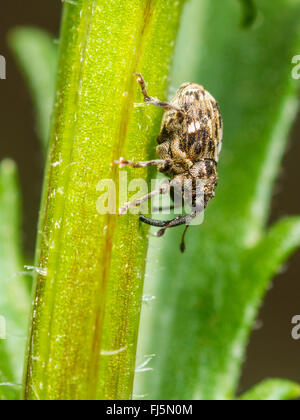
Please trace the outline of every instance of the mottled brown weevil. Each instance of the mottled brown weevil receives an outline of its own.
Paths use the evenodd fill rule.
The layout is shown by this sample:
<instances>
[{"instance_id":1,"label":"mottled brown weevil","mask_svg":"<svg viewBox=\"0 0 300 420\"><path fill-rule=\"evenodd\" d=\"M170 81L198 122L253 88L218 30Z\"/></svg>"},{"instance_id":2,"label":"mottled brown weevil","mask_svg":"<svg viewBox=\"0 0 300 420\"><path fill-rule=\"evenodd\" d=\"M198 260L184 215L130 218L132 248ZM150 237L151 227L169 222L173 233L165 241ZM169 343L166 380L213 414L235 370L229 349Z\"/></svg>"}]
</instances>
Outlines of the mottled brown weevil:
<instances>
[{"instance_id":1,"label":"mottled brown weevil","mask_svg":"<svg viewBox=\"0 0 300 420\"><path fill-rule=\"evenodd\" d=\"M120 210L120 215L124 215L130 206L137 206L156 195L169 193L174 201L174 191L178 191L178 185L181 192L181 198L183 202L187 201L192 209L189 214L166 221L156 220L140 215L140 220L147 224L161 228L157 235L162 236L168 228L186 224L180 247L182 252L185 248L184 241L185 234L189 225L206 207L209 202L214 196L218 180L217 165L222 144L223 125L218 103L202 86L194 83L185 83L181 85L170 103L161 101L148 95L145 82L141 74L137 74L139 83L146 103L165 109L160 132L157 139L158 145L156 149L160 159L143 162L133 162L122 158L114 162L122 167L128 165L137 168L142 168L156 165L159 171L169 176L172 180L162 182L158 189L153 191L139 199L125 204ZM201 185L201 190L198 194L196 185Z\"/></svg>"}]
</instances>

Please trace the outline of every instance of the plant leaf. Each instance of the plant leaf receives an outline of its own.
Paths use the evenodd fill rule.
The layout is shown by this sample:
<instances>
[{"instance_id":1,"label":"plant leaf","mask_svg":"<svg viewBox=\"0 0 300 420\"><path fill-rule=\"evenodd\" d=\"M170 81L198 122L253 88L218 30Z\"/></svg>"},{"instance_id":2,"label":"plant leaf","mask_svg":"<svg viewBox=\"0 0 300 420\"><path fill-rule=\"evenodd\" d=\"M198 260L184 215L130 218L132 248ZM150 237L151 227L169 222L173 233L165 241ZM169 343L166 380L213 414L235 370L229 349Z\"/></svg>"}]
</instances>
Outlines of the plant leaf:
<instances>
[{"instance_id":1,"label":"plant leaf","mask_svg":"<svg viewBox=\"0 0 300 420\"><path fill-rule=\"evenodd\" d=\"M281 379L269 379L260 383L241 396L238 400L290 400L295 399L300 397L300 388L299 384L289 381Z\"/></svg>"},{"instance_id":2,"label":"plant leaf","mask_svg":"<svg viewBox=\"0 0 300 420\"><path fill-rule=\"evenodd\" d=\"M22 382L22 376L23 362L25 354L30 297L27 291L22 273L22 260L20 246L20 197L15 164L10 160L5 160L0 163L0 399L16 399L20 397L20 385Z\"/></svg>"},{"instance_id":3,"label":"plant leaf","mask_svg":"<svg viewBox=\"0 0 300 420\"><path fill-rule=\"evenodd\" d=\"M16 58L29 86L35 107L38 133L44 151L46 151L48 142L50 122L54 99L58 48L54 41L53 37L45 31L37 28L29 27L20 27L12 30L9 34L8 38L10 47Z\"/></svg>"},{"instance_id":4,"label":"plant leaf","mask_svg":"<svg viewBox=\"0 0 300 420\"><path fill-rule=\"evenodd\" d=\"M273 187L285 148L289 130L298 109L297 93L299 85L291 76L291 59L300 49L300 4L292 0L281 0L275 3L265 0L259 2L260 23L247 30L239 28L240 3L229 0L199 2L195 0L187 4L174 68L173 85L177 86L184 81L193 81L204 85L219 101L224 120L224 146L219 165L220 180L215 199L207 208L204 225L189 229L186 254L181 256L178 249L181 235L180 229L168 232L165 238L152 239L145 292L157 298L143 310L139 356L142 360L144 354L156 354L151 365L155 371L137 374L135 394L145 394L152 399L234 399L247 342L257 311L272 276L294 248L299 245L299 218L285 220L265 234Z\"/></svg>"}]
</instances>

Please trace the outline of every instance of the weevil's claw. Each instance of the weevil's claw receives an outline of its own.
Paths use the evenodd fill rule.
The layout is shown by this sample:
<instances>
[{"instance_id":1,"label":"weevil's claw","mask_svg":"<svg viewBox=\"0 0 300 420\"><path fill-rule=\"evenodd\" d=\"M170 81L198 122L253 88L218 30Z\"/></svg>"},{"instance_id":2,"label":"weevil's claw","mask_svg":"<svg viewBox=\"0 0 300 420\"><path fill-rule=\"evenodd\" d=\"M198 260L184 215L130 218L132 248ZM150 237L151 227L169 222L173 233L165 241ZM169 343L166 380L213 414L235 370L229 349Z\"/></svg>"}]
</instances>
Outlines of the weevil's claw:
<instances>
[{"instance_id":1,"label":"weevil's claw","mask_svg":"<svg viewBox=\"0 0 300 420\"><path fill-rule=\"evenodd\" d=\"M129 162L122 157L121 156L119 160L115 160L113 163L113 164L118 165L119 165L120 170L121 169L127 165L128 163Z\"/></svg>"},{"instance_id":2,"label":"weevil's claw","mask_svg":"<svg viewBox=\"0 0 300 420\"><path fill-rule=\"evenodd\" d=\"M119 165L119 168L122 169L125 165L125 160L123 158L119 158L121 159L117 161L114 161L114 164Z\"/></svg>"},{"instance_id":3,"label":"weevil's claw","mask_svg":"<svg viewBox=\"0 0 300 420\"><path fill-rule=\"evenodd\" d=\"M127 208L126 207L122 207L119 209L119 213L118 216L120 217L126 214L127 210Z\"/></svg>"}]
</instances>

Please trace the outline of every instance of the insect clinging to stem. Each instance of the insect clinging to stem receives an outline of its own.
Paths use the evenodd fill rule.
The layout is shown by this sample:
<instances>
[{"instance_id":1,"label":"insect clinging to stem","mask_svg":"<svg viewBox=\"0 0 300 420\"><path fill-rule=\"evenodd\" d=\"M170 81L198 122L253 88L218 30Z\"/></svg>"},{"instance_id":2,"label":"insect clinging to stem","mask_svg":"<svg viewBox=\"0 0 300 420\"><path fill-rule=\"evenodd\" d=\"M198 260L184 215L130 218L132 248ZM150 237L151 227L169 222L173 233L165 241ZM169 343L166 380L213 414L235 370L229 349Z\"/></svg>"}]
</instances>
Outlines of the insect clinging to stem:
<instances>
[{"instance_id":1,"label":"insect clinging to stem","mask_svg":"<svg viewBox=\"0 0 300 420\"><path fill-rule=\"evenodd\" d=\"M148 95L145 82L142 75L138 73L138 79L145 102L158 107L164 108L165 112L162 120L161 129L157 139L158 145L156 149L159 159L142 162L135 162L121 158L114 162L122 167L127 165L136 168L144 168L157 165L158 170L171 178L170 182L163 181L157 189L139 199L125 204L120 209L120 215L125 214L130 207L139 205L156 195L169 194L174 200L174 194L178 194L178 186L182 201L188 203L191 208L190 212L184 216L180 216L166 221L156 220L140 215L140 221L153 226L160 227L157 236L162 236L167 229L186 224L180 247L181 251L185 250L184 240L186 231L195 218L204 211L209 202L215 195L215 190L218 180L217 166L222 145L223 125L219 107L215 99L200 85L193 83L185 83L180 86L170 103L161 101Z\"/></svg>"}]
</instances>

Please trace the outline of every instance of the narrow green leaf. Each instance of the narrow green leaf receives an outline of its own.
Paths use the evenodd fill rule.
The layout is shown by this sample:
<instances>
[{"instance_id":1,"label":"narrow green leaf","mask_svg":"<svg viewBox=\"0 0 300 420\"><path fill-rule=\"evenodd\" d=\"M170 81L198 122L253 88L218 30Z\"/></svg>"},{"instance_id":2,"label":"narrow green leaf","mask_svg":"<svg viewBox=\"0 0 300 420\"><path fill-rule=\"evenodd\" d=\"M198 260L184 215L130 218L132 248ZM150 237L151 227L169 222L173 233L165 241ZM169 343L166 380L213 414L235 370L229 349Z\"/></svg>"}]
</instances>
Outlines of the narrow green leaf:
<instances>
[{"instance_id":1,"label":"narrow green leaf","mask_svg":"<svg viewBox=\"0 0 300 420\"><path fill-rule=\"evenodd\" d=\"M152 239L145 293L157 298L144 309L140 339L139 359L148 354L156 354L150 364L154 372L137 373L135 393L157 399L230 399L234 398L250 330L270 279L295 246L299 245L299 219L283 221L264 237L273 187L285 148L289 130L298 109L298 82L292 79L292 58L300 50L300 3L293 0L280 0L275 3L265 0L259 1L260 24L246 31L240 27L240 4L233 0L199 1L194 0L187 4L179 39L177 57L174 68L173 87L188 80L203 84L219 102L224 120L224 144L219 166L220 180L214 201L207 209L203 225L190 228L187 239L187 252L181 256L178 249L182 230L168 231L165 238Z\"/></svg>"},{"instance_id":2,"label":"narrow green leaf","mask_svg":"<svg viewBox=\"0 0 300 420\"><path fill-rule=\"evenodd\" d=\"M245 254L245 259L243 263L245 271L248 272L249 281L250 281L257 276L262 280L265 276L265 281L260 281L267 286L268 280L272 275L276 274L277 270L290 255L292 252L300 246L300 217L289 217L279 221L272 226L263 238L249 252Z\"/></svg>"},{"instance_id":3,"label":"narrow green leaf","mask_svg":"<svg viewBox=\"0 0 300 420\"><path fill-rule=\"evenodd\" d=\"M107 0L79 0L73 4L65 3L64 7L55 109L42 204L36 262L38 268L36 296L26 378L26 399L127 399L131 397L134 372L137 335L139 321L147 244L147 228L141 227L135 215L118 218L117 214L101 215L97 210L97 202L103 193L99 181L112 179L119 188L119 169L111 163L123 156L143 161L153 150L153 140L158 132L162 111L148 106L134 107L134 103L143 99L134 73L141 72L147 81L149 91L163 99L183 1L169 0ZM128 182L136 177L135 170L128 170ZM147 174L143 170L140 176L146 181Z\"/></svg>"},{"instance_id":4,"label":"narrow green leaf","mask_svg":"<svg viewBox=\"0 0 300 420\"><path fill-rule=\"evenodd\" d=\"M22 261L20 247L20 198L15 163L9 160L5 160L0 163L0 399L15 399L19 397L21 388L23 363L25 352L30 298L27 292L24 279L21 273L22 269Z\"/></svg>"},{"instance_id":5,"label":"narrow green leaf","mask_svg":"<svg viewBox=\"0 0 300 420\"><path fill-rule=\"evenodd\" d=\"M238 399L243 400L271 400L275 401L282 400L290 400L295 399L300 397L300 388L299 384L289 381L281 379L269 379L260 383L244 394Z\"/></svg>"},{"instance_id":6,"label":"narrow green leaf","mask_svg":"<svg viewBox=\"0 0 300 420\"><path fill-rule=\"evenodd\" d=\"M44 150L46 151L49 134L50 121L53 104L55 89L56 72L57 62L57 52L58 48L54 41L53 37L43 30L29 27L20 27L11 31L8 38L10 47L14 54L25 77L30 88L36 112L38 134Z\"/></svg>"}]
</instances>

